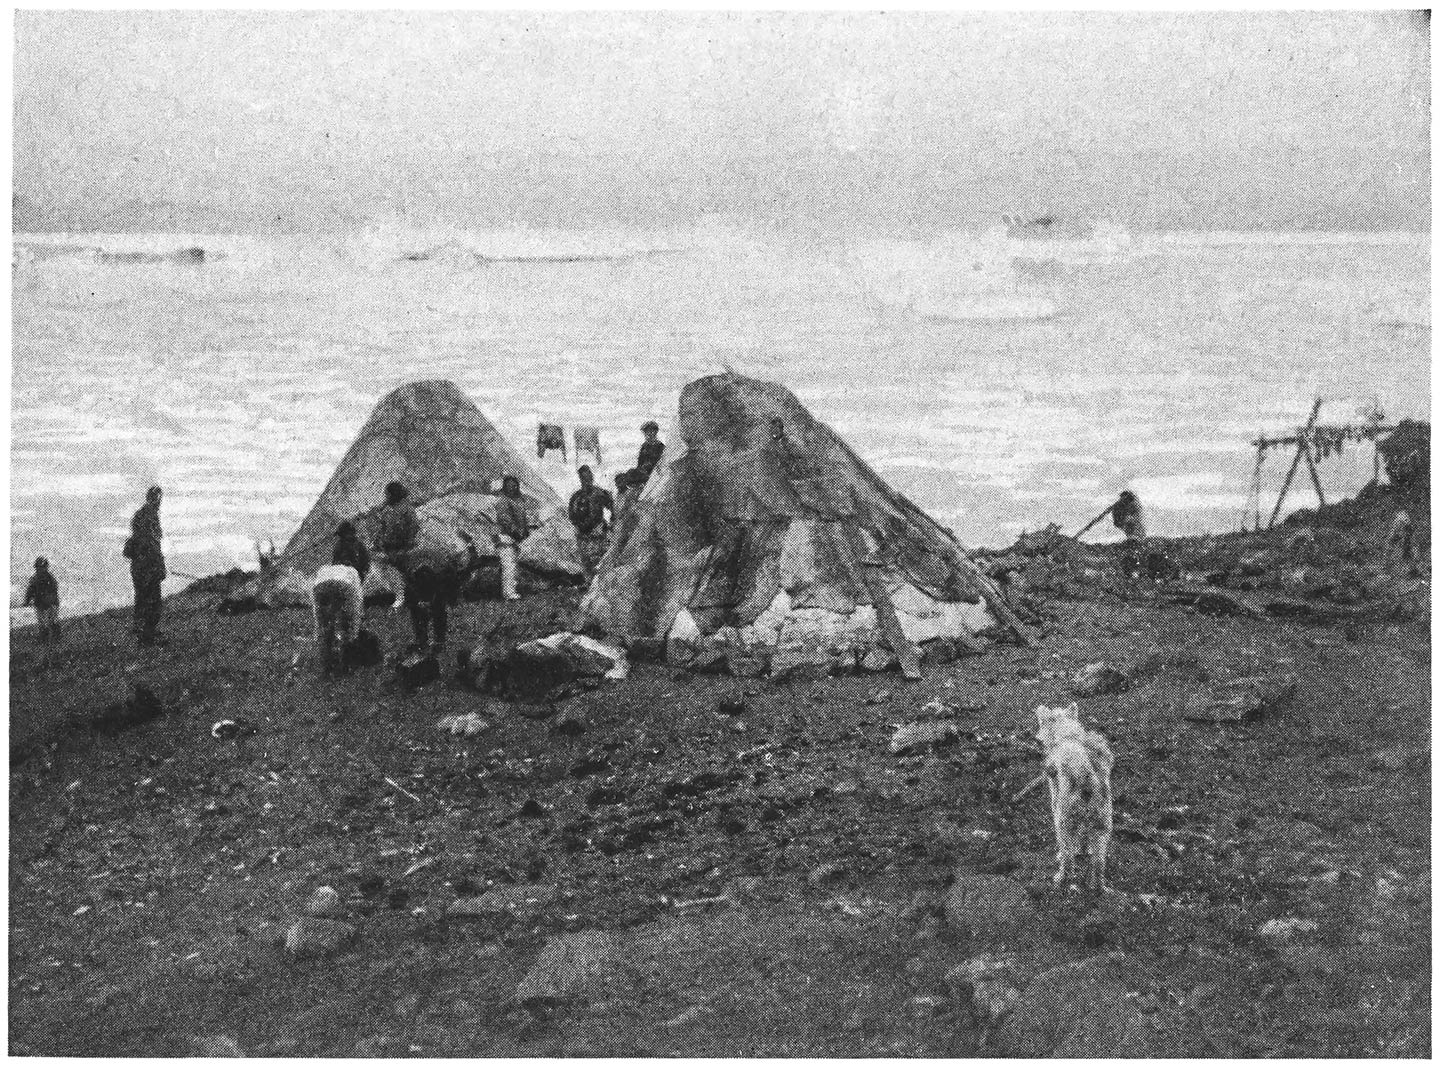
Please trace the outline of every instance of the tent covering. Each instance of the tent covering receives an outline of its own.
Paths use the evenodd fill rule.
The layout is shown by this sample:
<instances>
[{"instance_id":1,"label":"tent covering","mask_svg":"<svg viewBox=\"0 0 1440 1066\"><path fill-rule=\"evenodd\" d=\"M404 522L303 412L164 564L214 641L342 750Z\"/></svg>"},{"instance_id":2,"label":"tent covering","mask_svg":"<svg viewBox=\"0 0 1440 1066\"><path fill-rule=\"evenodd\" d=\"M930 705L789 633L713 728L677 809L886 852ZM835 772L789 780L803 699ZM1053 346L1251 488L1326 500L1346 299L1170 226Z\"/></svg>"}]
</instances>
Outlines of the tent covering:
<instances>
[{"instance_id":1,"label":"tent covering","mask_svg":"<svg viewBox=\"0 0 1440 1066\"><path fill-rule=\"evenodd\" d=\"M343 520L352 520L367 547L372 541L386 483L397 480L408 488L420 520L420 546L453 547L457 529L470 533L483 555L493 542L495 508L500 481L508 473L517 477L535 528L520 549L521 564L542 572L575 577L583 572L573 533L560 498L495 429L470 399L450 381L421 381L400 386L381 400L267 577L260 597L271 602L309 601L307 578L330 559L336 526ZM392 568L378 563L367 580L367 592L377 587L398 587L399 581Z\"/></svg>"},{"instance_id":2,"label":"tent covering","mask_svg":"<svg viewBox=\"0 0 1440 1066\"><path fill-rule=\"evenodd\" d=\"M578 628L619 641L666 640L671 652L707 647L771 659L829 661L863 654L877 645L918 644L941 636L972 643L969 635L1012 617L994 586L949 532L884 482L837 434L813 417L790 391L776 384L729 373L695 380L683 389L679 401L679 442L674 440L640 496L624 513L590 591L581 604Z\"/></svg>"}]
</instances>

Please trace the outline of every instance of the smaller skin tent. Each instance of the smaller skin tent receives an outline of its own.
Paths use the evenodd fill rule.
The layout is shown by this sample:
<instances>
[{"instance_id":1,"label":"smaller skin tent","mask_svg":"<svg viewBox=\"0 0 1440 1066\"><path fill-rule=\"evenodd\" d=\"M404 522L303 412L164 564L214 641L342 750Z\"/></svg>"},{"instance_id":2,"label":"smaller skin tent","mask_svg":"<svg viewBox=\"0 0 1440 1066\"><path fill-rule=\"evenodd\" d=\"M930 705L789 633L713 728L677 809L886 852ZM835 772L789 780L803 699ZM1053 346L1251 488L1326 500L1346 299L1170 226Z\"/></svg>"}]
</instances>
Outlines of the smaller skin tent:
<instances>
[{"instance_id":1,"label":"smaller skin tent","mask_svg":"<svg viewBox=\"0 0 1440 1066\"><path fill-rule=\"evenodd\" d=\"M885 644L906 664L918 645L943 638L974 646L973 634L1000 624L1026 635L1000 593L948 531L887 485L837 434L813 417L790 391L779 385L728 373L692 381L679 396L678 435L638 499L627 506L580 611L577 628L623 643L664 640L672 657L707 648L777 663L813 662L844 666Z\"/></svg>"},{"instance_id":2,"label":"smaller skin tent","mask_svg":"<svg viewBox=\"0 0 1440 1066\"><path fill-rule=\"evenodd\" d=\"M458 387L447 381L421 381L400 386L381 399L305 519L255 590L245 590L267 604L309 603L309 582L319 566L329 563L338 525L346 519L355 523L361 540L371 546L386 484L394 480L406 486L420 521L420 545L446 549L455 547L457 530L470 534L482 556L489 553L496 527L495 512L501 478L508 473L517 477L532 521L532 532L519 552L521 565L560 578L578 578L583 572L572 529L559 496L520 456ZM367 593L382 588L399 589L399 574L377 561L366 581Z\"/></svg>"}]
</instances>

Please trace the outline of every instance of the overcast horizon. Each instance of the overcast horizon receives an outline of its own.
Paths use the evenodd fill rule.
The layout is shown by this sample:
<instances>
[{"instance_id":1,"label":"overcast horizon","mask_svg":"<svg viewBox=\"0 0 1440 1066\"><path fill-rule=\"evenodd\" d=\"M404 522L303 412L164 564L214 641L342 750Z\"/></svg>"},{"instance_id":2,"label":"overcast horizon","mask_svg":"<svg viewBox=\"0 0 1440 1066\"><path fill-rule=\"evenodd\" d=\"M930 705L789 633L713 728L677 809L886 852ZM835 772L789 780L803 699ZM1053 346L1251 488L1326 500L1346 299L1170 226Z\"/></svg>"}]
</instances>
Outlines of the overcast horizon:
<instances>
[{"instance_id":1,"label":"overcast horizon","mask_svg":"<svg viewBox=\"0 0 1440 1066\"><path fill-rule=\"evenodd\" d=\"M711 215L802 230L923 231L988 225L1004 212L1102 217L1140 229L1428 229L1430 207L1428 15L1405 11L1142 14L1120 13L589 13L20 11L15 14L13 229L40 230L308 231L399 220L418 226L682 226Z\"/></svg>"}]
</instances>

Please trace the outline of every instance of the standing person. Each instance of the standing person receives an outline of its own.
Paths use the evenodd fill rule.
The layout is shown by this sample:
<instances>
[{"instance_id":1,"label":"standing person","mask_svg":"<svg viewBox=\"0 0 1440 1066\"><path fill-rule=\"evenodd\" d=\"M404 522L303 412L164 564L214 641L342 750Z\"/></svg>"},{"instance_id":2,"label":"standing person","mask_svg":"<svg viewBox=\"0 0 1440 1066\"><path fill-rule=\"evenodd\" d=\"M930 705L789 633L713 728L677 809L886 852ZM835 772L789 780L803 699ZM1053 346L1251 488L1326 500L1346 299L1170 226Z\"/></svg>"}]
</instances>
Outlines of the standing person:
<instances>
[{"instance_id":1,"label":"standing person","mask_svg":"<svg viewBox=\"0 0 1440 1066\"><path fill-rule=\"evenodd\" d=\"M147 492L146 501L133 515L130 535L125 553L129 559L135 596L134 622L139 644L146 646L167 643L158 631L162 608L161 590L164 579L168 576L162 546L162 532L159 514L162 498L162 488L153 485Z\"/></svg>"},{"instance_id":2,"label":"standing person","mask_svg":"<svg viewBox=\"0 0 1440 1066\"><path fill-rule=\"evenodd\" d=\"M1127 575L1134 576L1139 574L1145 550L1146 532L1140 500L1131 490L1123 490L1112 508L1111 516L1114 526L1123 532L1126 538L1121 563Z\"/></svg>"},{"instance_id":3,"label":"standing person","mask_svg":"<svg viewBox=\"0 0 1440 1066\"><path fill-rule=\"evenodd\" d=\"M375 558L388 563L400 573L403 582L399 600L394 606L398 611L401 601L407 605L411 613L412 627L417 631L417 641L423 646L422 625L415 613L421 597L414 587L411 572L411 557L416 548L419 534L419 520L414 506L409 501L409 490L401 483L392 481L385 486L385 503L378 515L378 524L372 544ZM428 632L428 623L423 630Z\"/></svg>"},{"instance_id":4,"label":"standing person","mask_svg":"<svg viewBox=\"0 0 1440 1066\"><path fill-rule=\"evenodd\" d=\"M1144 541L1146 534L1142 509L1137 496L1130 489L1121 492L1112 510L1112 520L1115 527L1123 532L1127 541Z\"/></svg>"},{"instance_id":5,"label":"standing person","mask_svg":"<svg viewBox=\"0 0 1440 1066\"><path fill-rule=\"evenodd\" d=\"M354 524L349 521L341 521L336 530L336 544L332 554L332 565L347 565L354 568L363 582L370 568L370 556L364 544L360 541Z\"/></svg>"},{"instance_id":6,"label":"standing person","mask_svg":"<svg viewBox=\"0 0 1440 1066\"><path fill-rule=\"evenodd\" d=\"M377 556L389 563L404 575L407 571L408 556L415 548L419 532L419 520L415 508L409 501L409 490L399 482L389 482L385 489L385 503L378 515L379 524L372 546Z\"/></svg>"},{"instance_id":7,"label":"standing person","mask_svg":"<svg viewBox=\"0 0 1440 1066\"><path fill-rule=\"evenodd\" d=\"M38 557L34 564L34 573L28 585L22 606L34 605L39 639L43 644L59 638L58 614L59 600L57 581L50 572L48 560L44 557Z\"/></svg>"},{"instance_id":8,"label":"standing person","mask_svg":"<svg viewBox=\"0 0 1440 1066\"><path fill-rule=\"evenodd\" d=\"M502 494L496 506L496 519L498 530L496 537L496 546L501 566L502 597L508 601L519 600L517 582L519 545L529 536L528 515L521 495L519 479L512 475L505 475L502 482Z\"/></svg>"},{"instance_id":9,"label":"standing person","mask_svg":"<svg viewBox=\"0 0 1440 1066\"><path fill-rule=\"evenodd\" d=\"M577 472L581 487L571 496L568 506L568 514L576 533L577 544L587 579L593 578L596 567L607 549L609 525L606 519L607 509L613 521L615 503L611 493L594 485L593 473L589 465L582 465Z\"/></svg>"}]
</instances>

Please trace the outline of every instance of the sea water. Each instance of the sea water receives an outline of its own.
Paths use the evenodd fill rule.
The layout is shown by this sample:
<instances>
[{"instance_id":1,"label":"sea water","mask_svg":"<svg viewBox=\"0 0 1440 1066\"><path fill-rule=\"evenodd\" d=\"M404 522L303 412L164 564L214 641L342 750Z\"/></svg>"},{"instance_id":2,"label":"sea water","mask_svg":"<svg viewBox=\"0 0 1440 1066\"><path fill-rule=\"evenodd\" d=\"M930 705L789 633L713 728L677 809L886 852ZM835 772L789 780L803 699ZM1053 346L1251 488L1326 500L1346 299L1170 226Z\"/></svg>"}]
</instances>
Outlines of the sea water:
<instances>
[{"instance_id":1,"label":"sea water","mask_svg":"<svg viewBox=\"0 0 1440 1066\"><path fill-rule=\"evenodd\" d=\"M632 464L646 418L673 432L678 391L689 380L727 368L784 383L895 487L972 545L998 545L1053 521L1073 532L1128 486L1141 496L1152 533L1165 536L1237 529L1251 489L1255 434L1293 429L1322 396L1322 421L1351 421L1378 400L1388 418L1429 417L1429 237L1403 234L1139 234L1076 243L1009 240L1002 234L944 234L924 240L791 240L783 234L372 231L351 235L262 237L158 234L18 235L12 253L11 605L19 603L35 555L47 554L61 583L65 614L128 602L131 588L121 546L147 485L162 484L170 592L187 578L254 563L255 540L284 546L379 399L406 380L454 380L519 451L533 459L537 422L601 427L601 483ZM1321 464L1327 498L1354 493L1372 474L1371 448L1357 445ZM1289 457L1272 452L1262 471L1261 509L1267 518ZM573 466L553 452L534 464L565 495L575 486ZM134 252L165 254L203 246L206 261L135 262ZM1304 475L1292 487L1286 510L1316 502ZM1115 537L1107 522L1089 535Z\"/></svg>"}]
</instances>

